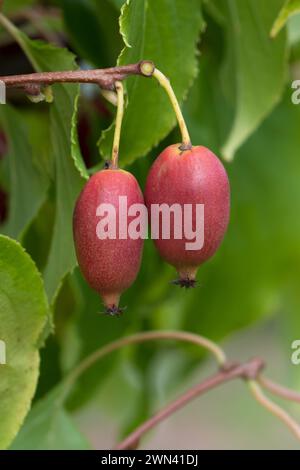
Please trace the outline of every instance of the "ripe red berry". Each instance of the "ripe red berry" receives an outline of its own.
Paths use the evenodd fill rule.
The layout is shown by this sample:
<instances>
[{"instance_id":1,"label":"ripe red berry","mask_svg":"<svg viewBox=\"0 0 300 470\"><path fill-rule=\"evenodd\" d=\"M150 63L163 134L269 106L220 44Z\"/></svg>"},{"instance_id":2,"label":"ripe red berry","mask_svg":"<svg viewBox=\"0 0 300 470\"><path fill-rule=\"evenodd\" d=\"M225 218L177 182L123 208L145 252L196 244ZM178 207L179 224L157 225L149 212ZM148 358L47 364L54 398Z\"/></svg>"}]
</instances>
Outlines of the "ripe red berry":
<instances>
[{"instance_id":1,"label":"ripe red berry","mask_svg":"<svg viewBox=\"0 0 300 470\"><path fill-rule=\"evenodd\" d=\"M202 146L197 146L183 151L180 143L168 147L160 154L153 164L148 175L145 191L145 201L149 213L153 204L179 204L184 212L184 204L192 204L192 226L195 231L195 222L196 204L204 204L204 243L202 249L186 250L186 243L191 242L183 235L182 239L174 239L174 228L175 217L171 218L170 230L170 239L162 239L161 227L158 238L154 242L162 258L172 265L177 269L179 276L177 283L183 287L192 287L195 283L195 278L198 267L215 253L223 238L228 225L230 208L230 191L228 178L225 169L219 159L208 149Z\"/></svg>"},{"instance_id":2,"label":"ripe red berry","mask_svg":"<svg viewBox=\"0 0 300 470\"><path fill-rule=\"evenodd\" d=\"M73 220L73 229L76 252L79 265L82 272L89 285L100 294L108 314L117 314L121 312L118 306L121 293L132 285L138 273L142 256L143 242L141 238L134 240L127 236L125 240L119 237L119 196L126 196L128 207L134 203L144 204L143 196L137 181L131 173L118 169L105 169L94 174L83 189L76 203ZM116 218L116 239L99 239L97 228L100 219L96 209L102 204L110 204L115 208ZM133 218L126 213L127 220L123 221L128 226Z\"/></svg>"}]
</instances>

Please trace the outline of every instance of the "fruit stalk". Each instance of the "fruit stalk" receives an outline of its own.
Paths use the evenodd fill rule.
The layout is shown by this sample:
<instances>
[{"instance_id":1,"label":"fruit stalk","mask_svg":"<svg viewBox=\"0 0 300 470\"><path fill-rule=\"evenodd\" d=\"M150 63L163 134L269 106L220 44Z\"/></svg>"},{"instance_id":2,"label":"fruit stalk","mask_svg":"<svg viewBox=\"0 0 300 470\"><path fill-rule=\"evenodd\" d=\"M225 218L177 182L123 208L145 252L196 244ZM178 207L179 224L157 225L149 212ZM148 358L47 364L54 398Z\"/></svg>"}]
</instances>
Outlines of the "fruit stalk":
<instances>
[{"instance_id":1,"label":"fruit stalk","mask_svg":"<svg viewBox=\"0 0 300 470\"><path fill-rule=\"evenodd\" d=\"M118 167L119 148L120 142L121 131L122 123L124 112L124 92L123 85L121 81L116 81L115 86L117 94L117 112L115 125L115 129L113 143L112 151L111 168L116 170Z\"/></svg>"},{"instance_id":2,"label":"fruit stalk","mask_svg":"<svg viewBox=\"0 0 300 470\"><path fill-rule=\"evenodd\" d=\"M154 76L160 84L166 91L171 103L175 113L181 133L182 137L182 150L186 150L192 148L191 141L187 127L180 107L174 91L171 85L169 79L161 72L156 67L152 74L153 78ZM140 67L143 68L143 65Z\"/></svg>"}]
</instances>

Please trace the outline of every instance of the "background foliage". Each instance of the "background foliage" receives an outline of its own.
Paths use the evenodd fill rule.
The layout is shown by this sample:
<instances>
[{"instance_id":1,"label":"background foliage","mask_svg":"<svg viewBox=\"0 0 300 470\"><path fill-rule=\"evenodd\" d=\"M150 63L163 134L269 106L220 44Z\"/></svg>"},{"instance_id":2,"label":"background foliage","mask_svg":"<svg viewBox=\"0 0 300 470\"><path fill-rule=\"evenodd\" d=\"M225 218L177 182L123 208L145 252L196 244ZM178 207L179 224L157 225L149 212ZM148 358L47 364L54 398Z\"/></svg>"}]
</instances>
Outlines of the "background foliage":
<instances>
[{"instance_id":1,"label":"background foliage","mask_svg":"<svg viewBox=\"0 0 300 470\"><path fill-rule=\"evenodd\" d=\"M119 418L120 433L124 433L149 415L156 405L156 383L167 392L185 379L199 362L199 352L191 348L175 349L161 345L133 347L115 355L90 369L78 382L63 409L60 400L62 378L85 356L110 341L133 332L156 328L188 329L218 340L265 317L283 312L285 334L289 335L299 326L300 200L300 107L291 103L291 80L299 77L300 37L299 2L278 0L126 0L91 0L23 1L4 1L0 38L0 74L112 66L150 58L170 79L183 108L193 143L206 145L224 159L231 183L232 201L231 223L223 245L217 255L199 271L199 287L191 292L183 292L169 285L176 273L160 260L150 240L146 242L142 268L135 284L121 299L128 307L122 319L113 319L100 315L101 305L98 296L89 289L76 266L71 227L74 202L88 176L102 166L109 154L112 140L114 110L94 86L54 85L54 103L31 104L20 92L9 92L8 104L0 107L1 143L0 174L2 235L0 239L0 336L7 340L13 351L9 366L0 369L0 447L8 448L22 424L35 390L39 368L38 347L42 345L39 381L33 406L12 448L87 448L87 443L71 422L71 413L81 408L99 392L112 374L121 375L124 412ZM128 100L121 143L121 164L135 174L142 186L150 164L164 146L179 140L174 117L163 91L154 80L131 76L127 83ZM114 397L107 397L103 407L113 410ZM15 395L19 406L14 410ZM38 21L31 15L38 11Z\"/></svg>"}]
</instances>

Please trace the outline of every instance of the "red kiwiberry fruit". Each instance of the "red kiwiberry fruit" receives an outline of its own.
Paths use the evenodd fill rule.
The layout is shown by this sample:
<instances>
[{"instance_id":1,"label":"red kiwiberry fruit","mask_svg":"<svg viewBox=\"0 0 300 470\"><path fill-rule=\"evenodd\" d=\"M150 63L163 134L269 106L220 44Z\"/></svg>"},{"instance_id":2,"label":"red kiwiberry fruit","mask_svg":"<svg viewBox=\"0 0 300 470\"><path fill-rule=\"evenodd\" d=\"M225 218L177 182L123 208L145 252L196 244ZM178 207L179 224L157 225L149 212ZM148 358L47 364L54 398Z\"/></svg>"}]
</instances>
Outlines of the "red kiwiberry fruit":
<instances>
[{"instance_id":1,"label":"red kiwiberry fruit","mask_svg":"<svg viewBox=\"0 0 300 470\"><path fill-rule=\"evenodd\" d=\"M170 206L177 203L181 206L183 214L185 204L192 204L192 226L195 231L195 204L204 204L204 244L200 250L186 250L186 243L192 241L186 239L183 232L182 239L174 239L174 223L175 219L171 217L170 229L170 239L162 239L161 227L157 238L154 242L162 258L175 267L179 275L179 280L174 282L183 287L191 287L195 285L195 278L198 267L215 253L223 238L228 225L230 208L230 191L228 178L224 167L221 162L210 150L203 146L198 146L186 148L179 144L168 146L154 161L147 178L145 192L145 202L150 214L152 204L166 204Z\"/></svg>"},{"instance_id":2,"label":"red kiwiberry fruit","mask_svg":"<svg viewBox=\"0 0 300 470\"><path fill-rule=\"evenodd\" d=\"M134 203L144 204L143 195L136 179L131 173L118 169L104 169L93 175L83 189L77 201L73 218L73 229L76 252L79 266L85 278L91 287L99 293L106 308L106 313L113 315L121 313L121 309L118 308L121 293L131 286L137 276L140 266L144 240L127 237L123 239L119 237L119 196L126 196L128 207ZM115 209L116 219L116 238L99 239L97 232L97 225L101 219L96 213L98 206L103 203L112 205ZM121 221L128 226L133 218L126 213L127 221Z\"/></svg>"}]
</instances>

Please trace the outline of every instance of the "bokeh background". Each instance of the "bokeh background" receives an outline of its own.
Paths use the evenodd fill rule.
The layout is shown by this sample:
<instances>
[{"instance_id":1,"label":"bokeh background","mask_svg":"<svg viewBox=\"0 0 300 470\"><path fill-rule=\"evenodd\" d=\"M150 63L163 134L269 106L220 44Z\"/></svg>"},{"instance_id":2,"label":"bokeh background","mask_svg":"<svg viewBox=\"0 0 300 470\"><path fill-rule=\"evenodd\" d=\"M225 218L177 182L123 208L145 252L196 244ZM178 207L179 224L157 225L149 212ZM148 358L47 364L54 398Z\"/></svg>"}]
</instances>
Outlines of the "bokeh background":
<instances>
[{"instance_id":1,"label":"bokeh background","mask_svg":"<svg viewBox=\"0 0 300 470\"><path fill-rule=\"evenodd\" d=\"M160 259L150 239L146 243L141 271L136 282L122 297L122 304L128 308L121 318L103 317L100 299L86 284L76 266L71 231L72 208L87 176L101 168L110 151L114 108L94 85L81 86L77 118L74 109L76 90L73 85L53 87L54 103L32 104L21 90L7 90L7 105L0 107L0 215L2 232L21 242L42 273L53 318L41 355L41 369L34 405L44 399L84 357L110 341L136 332L157 329L182 329L205 335L222 344L232 359L243 360L258 354L266 359L268 375L300 391L300 366L291 364L292 342L300 337L300 154L300 106L292 103L292 82L300 77L300 15L291 8L281 14L286 2L282 0L190 0L131 0L119 18L123 0L84 0L22 1L4 1L3 14L19 29L13 30L0 20L0 75L28 73L36 69L53 70L74 68L74 60L70 53L56 48L66 48L74 54L78 68L113 67L123 47L120 64L150 58L169 77L180 100L193 143L206 145L222 158L230 177L232 200L231 219L228 232L218 254L199 270L197 288L185 292L169 284L177 273ZM108 448L169 400L213 371L215 365L197 348L179 344L157 343L127 348L96 364L77 382L67 402L66 411L94 448ZM253 400L243 383L236 382L224 386L195 401L160 426L143 441L143 448L231 449L266 448L299 449L293 436ZM124 121L120 159L121 165L133 172L143 187L149 166L164 147L181 139L169 103L158 85L151 80L134 77L127 80L128 104ZM14 448L47 448L49 417L42 431L32 436L26 422L14 444ZM300 420L299 406L284 404ZM65 447L52 436L50 448ZM42 49L41 40L52 44L51 49Z\"/></svg>"}]
</instances>

